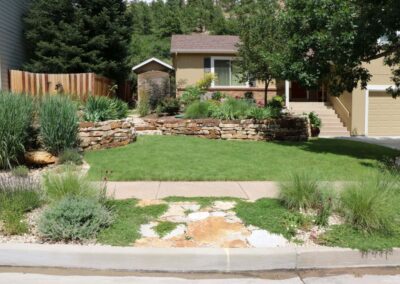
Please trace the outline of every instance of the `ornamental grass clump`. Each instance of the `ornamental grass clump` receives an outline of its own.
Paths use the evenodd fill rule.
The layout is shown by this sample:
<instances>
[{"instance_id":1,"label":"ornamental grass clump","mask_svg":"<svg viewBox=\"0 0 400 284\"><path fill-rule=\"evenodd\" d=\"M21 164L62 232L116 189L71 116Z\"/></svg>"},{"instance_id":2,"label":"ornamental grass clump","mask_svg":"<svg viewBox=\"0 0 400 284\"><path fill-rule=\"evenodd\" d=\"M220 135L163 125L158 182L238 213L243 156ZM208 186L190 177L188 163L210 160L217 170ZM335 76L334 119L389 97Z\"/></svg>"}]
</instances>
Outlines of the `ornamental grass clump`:
<instances>
[{"instance_id":1,"label":"ornamental grass clump","mask_svg":"<svg viewBox=\"0 0 400 284\"><path fill-rule=\"evenodd\" d=\"M53 172L46 174L43 178L43 182L45 194L47 199L52 203L56 202L66 197L73 197L91 199L101 202L106 201L106 195L105 186L89 181L86 177L79 174L75 172L68 168L64 173L60 174Z\"/></svg>"},{"instance_id":2,"label":"ornamental grass clump","mask_svg":"<svg viewBox=\"0 0 400 284\"><path fill-rule=\"evenodd\" d=\"M211 105L212 104L207 101L196 101L187 107L185 114L185 118L196 119L203 118L207 118L210 116L211 110Z\"/></svg>"},{"instance_id":3,"label":"ornamental grass clump","mask_svg":"<svg viewBox=\"0 0 400 284\"><path fill-rule=\"evenodd\" d=\"M44 97L40 105L39 115L40 119L40 138L43 145L47 150L53 154L58 154L64 150L70 148L74 148L78 143L78 124L77 107L76 103L71 100L66 96L58 95L53 96L48 96Z\"/></svg>"},{"instance_id":4,"label":"ornamental grass clump","mask_svg":"<svg viewBox=\"0 0 400 284\"><path fill-rule=\"evenodd\" d=\"M45 211L40 218L38 224L39 234L45 239L53 241L81 241L95 239L100 230L112 224L113 220L112 212L107 208L96 200L74 196L67 196L51 206L47 209Z\"/></svg>"},{"instance_id":5,"label":"ornamental grass clump","mask_svg":"<svg viewBox=\"0 0 400 284\"><path fill-rule=\"evenodd\" d=\"M394 190L394 184L384 177L375 179L373 178L349 185L344 189L340 196L340 210L346 222L354 228L367 233L389 233L393 232L394 227L398 225L398 212L399 207L398 204L399 200L398 195L399 193Z\"/></svg>"},{"instance_id":6,"label":"ornamental grass clump","mask_svg":"<svg viewBox=\"0 0 400 284\"><path fill-rule=\"evenodd\" d=\"M40 184L37 180L27 177L23 178L19 177L10 177L0 176L0 219L3 224L3 233L10 235L19 235L28 232L28 226L25 220L25 213L39 207L42 203L42 196Z\"/></svg>"},{"instance_id":7,"label":"ornamental grass clump","mask_svg":"<svg viewBox=\"0 0 400 284\"><path fill-rule=\"evenodd\" d=\"M295 173L290 177L289 181L283 182L280 185L280 198L286 206L290 209L300 210L301 209L306 210L312 208L316 208L320 201L320 193L318 185L317 180L312 177L306 173Z\"/></svg>"},{"instance_id":8,"label":"ornamental grass clump","mask_svg":"<svg viewBox=\"0 0 400 284\"><path fill-rule=\"evenodd\" d=\"M0 92L0 168L5 169L11 169L13 164L18 163L19 159L23 156L27 142L32 121L33 109L33 103L31 98L27 95L8 93L10 92Z\"/></svg>"}]
</instances>

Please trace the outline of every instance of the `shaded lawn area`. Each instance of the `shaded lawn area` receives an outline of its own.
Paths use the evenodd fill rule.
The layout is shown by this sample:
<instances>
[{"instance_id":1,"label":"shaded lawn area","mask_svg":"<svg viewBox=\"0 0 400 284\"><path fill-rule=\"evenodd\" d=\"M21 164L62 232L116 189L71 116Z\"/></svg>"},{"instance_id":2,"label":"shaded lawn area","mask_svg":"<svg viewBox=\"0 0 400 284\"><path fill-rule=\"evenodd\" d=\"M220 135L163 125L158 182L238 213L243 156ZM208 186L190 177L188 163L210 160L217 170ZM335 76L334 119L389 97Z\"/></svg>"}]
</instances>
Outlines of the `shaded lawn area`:
<instances>
[{"instance_id":1,"label":"shaded lawn area","mask_svg":"<svg viewBox=\"0 0 400 284\"><path fill-rule=\"evenodd\" d=\"M141 136L135 143L119 148L87 152L84 157L90 165L89 175L92 179L99 180L105 176L114 181L155 180L177 181L182 180L192 181L213 180L273 180L284 180L292 172L305 171L317 177L321 180L353 180L363 176L378 173L379 159L400 155L400 151L380 146L359 142L335 139L319 139L306 142L265 142L212 140L194 137L178 136Z\"/></svg>"}]
</instances>

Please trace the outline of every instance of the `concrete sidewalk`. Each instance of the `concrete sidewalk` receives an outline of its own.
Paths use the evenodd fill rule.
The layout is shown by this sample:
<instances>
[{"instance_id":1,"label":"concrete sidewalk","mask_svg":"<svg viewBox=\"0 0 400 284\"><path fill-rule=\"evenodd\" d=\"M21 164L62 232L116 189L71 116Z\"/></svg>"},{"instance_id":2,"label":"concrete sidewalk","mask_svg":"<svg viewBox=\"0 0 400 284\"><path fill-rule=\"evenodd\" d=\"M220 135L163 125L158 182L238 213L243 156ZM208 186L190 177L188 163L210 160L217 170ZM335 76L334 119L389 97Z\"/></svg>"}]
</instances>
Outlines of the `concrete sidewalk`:
<instances>
[{"instance_id":1,"label":"concrete sidewalk","mask_svg":"<svg viewBox=\"0 0 400 284\"><path fill-rule=\"evenodd\" d=\"M234 197L252 200L268 197L269 198L275 198L279 195L278 182L264 181L257 181L239 182L229 181L225 182L221 181L211 182L166 182L141 181L137 182L107 182L107 190L109 195L113 195L115 199L126 199L130 198L147 199L160 199L171 196L194 197Z\"/></svg>"}]
</instances>

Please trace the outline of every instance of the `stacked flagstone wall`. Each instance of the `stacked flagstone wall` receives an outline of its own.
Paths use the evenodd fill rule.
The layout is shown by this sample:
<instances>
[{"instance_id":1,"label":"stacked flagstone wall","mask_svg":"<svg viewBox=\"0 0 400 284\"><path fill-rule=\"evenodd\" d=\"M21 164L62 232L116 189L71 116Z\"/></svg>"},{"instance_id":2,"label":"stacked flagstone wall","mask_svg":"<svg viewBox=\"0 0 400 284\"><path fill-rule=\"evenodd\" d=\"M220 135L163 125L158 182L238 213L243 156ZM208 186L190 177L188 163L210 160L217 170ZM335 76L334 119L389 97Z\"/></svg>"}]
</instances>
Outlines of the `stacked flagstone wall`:
<instances>
[{"instance_id":1,"label":"stacked flagstone wall","mask_svg":"<svg viewBox=\"0 0 400 284\"><path fill-rule=\"evenodd\" d=\"M81 141L80 145L83 150L91 150L109 148L121 146L126 145L136 140L136 134L133 122L129 119L125 119L123 120L113 120L101 122L81 122L79 126L79 136Z\"/></svg>"},{"instance_id":2,"label":"stacked flagstone wall","mask_svg":"<svg viewBox=\"0 0 400 284\"><path fill-rule=\"evenodd\" d=\"M260 120L260 121L251 119L245 120L237 120L225 121L213 119L176 119L172 118L158 119L144 119L146 126L142 126L136 130L145 131L148 129L159 130L162 135L185 135L203 137L211 139L242 140L273 141L273 140L286 141L304 141L308 139L309 135L309 128L307 119L303 117L298 117L288 116L277 119Z\"/></svg>"}]
</instances>

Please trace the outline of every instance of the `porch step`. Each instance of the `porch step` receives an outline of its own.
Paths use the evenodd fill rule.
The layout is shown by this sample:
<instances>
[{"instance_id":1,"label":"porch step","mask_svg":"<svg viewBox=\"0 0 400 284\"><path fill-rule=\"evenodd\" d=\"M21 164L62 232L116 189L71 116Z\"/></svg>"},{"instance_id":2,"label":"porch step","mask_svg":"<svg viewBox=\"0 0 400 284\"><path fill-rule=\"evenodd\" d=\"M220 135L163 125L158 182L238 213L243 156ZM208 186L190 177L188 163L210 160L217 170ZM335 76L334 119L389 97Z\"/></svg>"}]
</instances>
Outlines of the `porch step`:
<instances>
[{"instance_id":1,"label":"porch step","mask_svg":"<svg viewBox=\"0 0 400 284\"><path fill-rule=\"evenodd\" d=\"M350 136L349 132L340 119L336 113L333 107L329 103L319 102L291 102L289 109L292 113L299 115L306 113L314 112L318 115L321 120L322 124L321 128L320 137L346 137Z\"/></svg>"}]
</instances>

